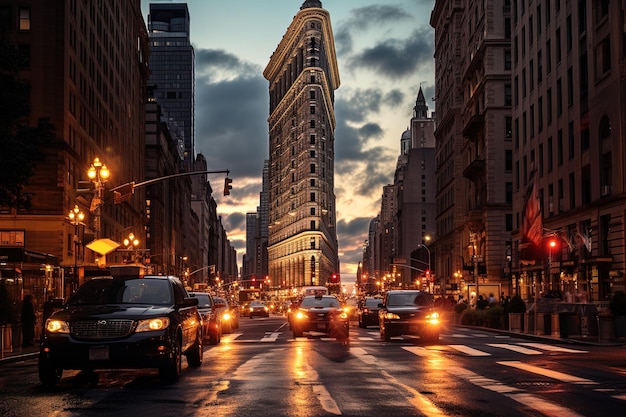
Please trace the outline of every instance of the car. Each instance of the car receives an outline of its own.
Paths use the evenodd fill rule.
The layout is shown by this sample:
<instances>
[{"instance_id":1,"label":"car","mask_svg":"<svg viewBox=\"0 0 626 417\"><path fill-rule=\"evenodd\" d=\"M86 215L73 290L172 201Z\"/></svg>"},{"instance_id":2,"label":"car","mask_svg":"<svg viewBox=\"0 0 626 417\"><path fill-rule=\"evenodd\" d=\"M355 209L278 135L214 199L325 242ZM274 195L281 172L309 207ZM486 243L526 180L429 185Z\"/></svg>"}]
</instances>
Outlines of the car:
<instances>
[{"instance_id":1,"label":"car","mask_svg":"<svg viewBox=\"0 0 626 417\"><path fill-rule=\"evenodd\" d=\"M390 341L392 337L406 335L419 336L420 340L429 343L437 342L439 340L440 328L440 317L434 306L434 303L431 294L418 290L391 290L386 292L379 306L379 323L381 339L385 341Z\"/></svg>"},{"instance_id":2,"label":"car","mask_svg":"<svg viewBox=\"0 0 626 417\"><path fill-rule=\"evenodd\" d=\"M182 355L186 356L189 367L200 367L203 360L203 346L202 319L198 310L198 299L189 296L179 278L172 276L144 276L133 271L93 278L82 284L60 309L52 314L45 322L38 357L38 372L40 380L44 386L56 385L61 379L64 370L81 370L96 375L94 371L98 369L133 369L158 368L160 378L165 381L177 381L182 369Z\"/></svg>"},{"instance_id":3,"label":"car","mask_svg":"<svg viewBox=\"0 0 626 417\"><path fill-rule=\"evenodd\" d=\"M214 297L215 303L215 307L220 317L222 324L222 332L226 334L232 332L233 327L233 323L232 316L229 306L225 298L219 297Z\"/></svg>"},{"instance_id":4,"label":"car","mask_svg":"<svg viewBox=\"0 0 626 417\"><path fill-rule=\"evenodd\" d=\"M269 309L264 302L258 300L254 300L250 302L248 309L248 315L251 319L255 317L269 317Z\"/></svg>"},{"instance_id":5,"label":"car","mask_svg":"<svg viewBox=\"0 0 626 417\"><path fill-rule=\"evenodd\" d=\"M203 335L205 340L208 340L209 344L216 345L220 343L223 330L222 329L222 319L217 308L215 308L215 301L210 293L202 292L189 292L189 295L198 299L198 309L202 318L203 328Z\"/></svg>"},{"instance_id":6,"label":"car","mask_svg":"<svg viewBox=\"0 0 626 417\"><path fill-rule=\"evenodd\" d=\"M366 297L358 303L358 324L360 328L366 328L369 326L379 326L379 315L378 317L379 305L382 300L380 297Z\"/></svg>"},{"instance_id":7,"label":"car","mask_svg":"<svg viewBox=\"0 0 626 417\"><path fill-rule=\"evenodd\" d=\"M326 333L335 338L347 341L349 336L349 317L348 313L344 308L338 298L332 295L315 295L303 297L296 310L292 312L291 325L294 338L301 337L304 332L310 332L314 331L319 332Z\"/></svg>"}]
</instances>

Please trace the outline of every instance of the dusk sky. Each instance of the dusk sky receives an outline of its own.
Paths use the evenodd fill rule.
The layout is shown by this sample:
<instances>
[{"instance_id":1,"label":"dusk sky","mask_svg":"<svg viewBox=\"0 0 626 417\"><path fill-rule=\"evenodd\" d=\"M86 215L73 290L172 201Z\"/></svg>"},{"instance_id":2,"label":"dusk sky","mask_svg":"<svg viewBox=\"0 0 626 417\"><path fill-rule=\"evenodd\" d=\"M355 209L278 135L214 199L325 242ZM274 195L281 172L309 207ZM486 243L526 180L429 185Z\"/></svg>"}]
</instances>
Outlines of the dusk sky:
<instances>
[{"instance_id":1,"label":"dusk sky","mask_svg":"<svg viewBox=\"0 0 626 417\"><path fill-rule=\"evenodd\" d=\"M337 123L335 134L335 191L337 202L337 229L342 281L354 281L371 220L379 213L383 185L392 184L400 146L401 135L408 128L420 84L430 110L434 112L434 31L428 24L435 0L322 0L322 5L330 14L335 42L341 84L335 93L335 111ZM222 196L223 176L210 177L218 210L232 245L237 249L239 267L245 250L245 213L256 212L258 206L263 163L268 156L269 85L262 72L304 0L187 0L191 18L191 40L196 55L196 152L206 156L209 170L229 169L233 187L229 197ZM142 0L142 9L146 23L150 4L158 1Z\"/></svg>"}]
</instances>

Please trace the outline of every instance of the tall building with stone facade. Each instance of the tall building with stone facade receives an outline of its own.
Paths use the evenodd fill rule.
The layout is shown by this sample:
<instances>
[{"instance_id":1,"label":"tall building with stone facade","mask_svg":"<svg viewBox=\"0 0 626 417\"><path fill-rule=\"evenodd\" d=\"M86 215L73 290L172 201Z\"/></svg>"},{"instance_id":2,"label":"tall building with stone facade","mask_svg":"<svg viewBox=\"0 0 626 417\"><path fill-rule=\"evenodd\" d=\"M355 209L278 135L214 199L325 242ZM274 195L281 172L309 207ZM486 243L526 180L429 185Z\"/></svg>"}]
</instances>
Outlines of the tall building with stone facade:
<instances>
[{"instance_id":1,"label":"tall building with stone facade","mask_svg":"<svg viewBox=\"0 0 626 417\"><path fill-rule=\"evenodd\" d=\"M334 132L336 125L334 110L334 92L340 84L330 17L320 1L307 0L302 5L273 54L263 74L269 82L270 107L269 124L269 200L268 272L273 286L284 283L288 288L309 285L324 285L335 274L339 276L338 244L336 232L336 204L334 192Z\"/></svg>"},{"instance_id":2,"label":"tall building with stone facade","mask_svg":"<svg viewBox=\"0 0 626 417\"><path fill-rule=\"evenodd\" d=\"M624 73L626 52L623 27L624 3L614 1L537 1L533 2L511 1L511 46L513 125L513 148L514 239L516 243L523 240L524 202L528 190L534 183L541 209L543 228L541 250L531 263L527 257L514 257L514 284L522 294L541 293L552 290L568 291L593 302L606 301L612 293L625 287L625 238L624 215L626 172L626 150L624 143L626 88ZM555 248L548 247L547 242L555 239ZM535 172L536 182L530 177ZM514 255L522 253L514 249Z\"/></svg>"},{"instance_id":3,"label":"tall building with stone facade","mask_svg":"<svg viewBox=\"0 0 626 417\"><path fill-rule=\"evenodd\" d=\"M18 47L24 59L15 77L29 85L29 116L21 122L34 128L41 119L46 119L53 125L56 141L44 149L45 158L37 164L34 175L23 190L33 198L31 208L0 207L0 228L9 239L2 239L0 251L10 249L19 251L21 258L8 260L10 269L20 272L24 291L34 294L37 300L44 300L49 296L65 297L90 275L99 273L98 263L102 263L102 256L87 247L96 238L109 238L119 242L131 231L143 241L142 190L137 190L136 197L122 204L114 204L112 194L107 191L114 186L143 179L145 90L148 73L148 36L141 12L139 0L125 1L104 0L96 2L30 0L24 1L1 0L0 5L0 29L2 37ZM108 168L110 175L101 193L92 190L82 194L76 190L93 188L87 174L96 157ZM68 214L76 205L86 216L79 223L68 221ZM48 258L54 258L46 280L42 278ZM21 268L14 269L12 262L25 263ZM110 254L107 260L114 261L118 255Z\"/></svg>"},{"instance_id":4,"label":"tall building with stone facade","mask_svg":"<svg viewBox=\"0 0 626 417\"><path fill-rule=\"evenodd\" d=\"M507 246L510 257L511 234L513 229L512 214L512 183L513 179L511 118L511 43L510 8L503 2L436 1L430 23L435 29L435 41L437 124L435 134L437 141L436 153L437 167L437 233L433 246L437 254L437 263L443 267L439 278L455 285L464 296L475 294L477 284L492 284L491 291L499 285L506 292L511 291L509 277L504 274L507 263Z\"/></svg>"}]
</instances>

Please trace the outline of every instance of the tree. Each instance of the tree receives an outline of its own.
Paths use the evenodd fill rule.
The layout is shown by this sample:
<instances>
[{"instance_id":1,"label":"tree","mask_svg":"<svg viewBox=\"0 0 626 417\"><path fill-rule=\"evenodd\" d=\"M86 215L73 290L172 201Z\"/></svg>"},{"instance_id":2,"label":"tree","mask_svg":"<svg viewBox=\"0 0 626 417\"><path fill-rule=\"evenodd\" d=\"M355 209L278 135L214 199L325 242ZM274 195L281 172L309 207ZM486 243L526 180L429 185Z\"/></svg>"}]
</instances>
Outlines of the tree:
<instances>
[{"instance_id":1,"label":"tree","mask_svg":"<svg viewBox=\"0 0 626 417\"><path fill-rule=\"evenodd\" d=\"M12 208L30 208L31 202L30 196L24 192L24 186L28 184L35 171L36 165L45 158L41 147L55 141L54 130L48 119L40 119L36 127L28 127L28 117L30 113L29 99L30 87L28 83L18 80L18 71L25 61L19 49L5 39L0 39L0 91L4 92L0 96L0 152L0 205Z\"/></svg>"}]
</instances>

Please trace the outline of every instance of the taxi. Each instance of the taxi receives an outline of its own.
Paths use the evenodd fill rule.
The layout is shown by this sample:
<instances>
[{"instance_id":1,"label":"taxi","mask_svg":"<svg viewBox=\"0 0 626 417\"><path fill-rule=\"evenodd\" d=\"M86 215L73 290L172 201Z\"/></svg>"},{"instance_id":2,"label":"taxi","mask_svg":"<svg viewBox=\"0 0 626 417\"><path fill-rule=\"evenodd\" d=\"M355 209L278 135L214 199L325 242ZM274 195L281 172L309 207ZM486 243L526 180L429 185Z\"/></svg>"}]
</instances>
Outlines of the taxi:
<instances>
[{"instance_id":1,"label":"taxi","mask_svg":"<svg viewBox=\"0 0 626 417\"><path fill-rule=\"evenodd\" d=\"M81 285L62 307L48 318L45 323L38 360L39 378L44 385L54 385L61 381L63 370L70 369L89 371L100 369L130 369L157 368L162 380L177 381L182 368L182 355L186 356L189 366L198 367L202 364L203 356L202 320L198 310L198 299L189 296L182 282L175 276L145 276L134 272L115 273L112 268L112 275L93 278Z\"/></svg>"}]
</instances>

